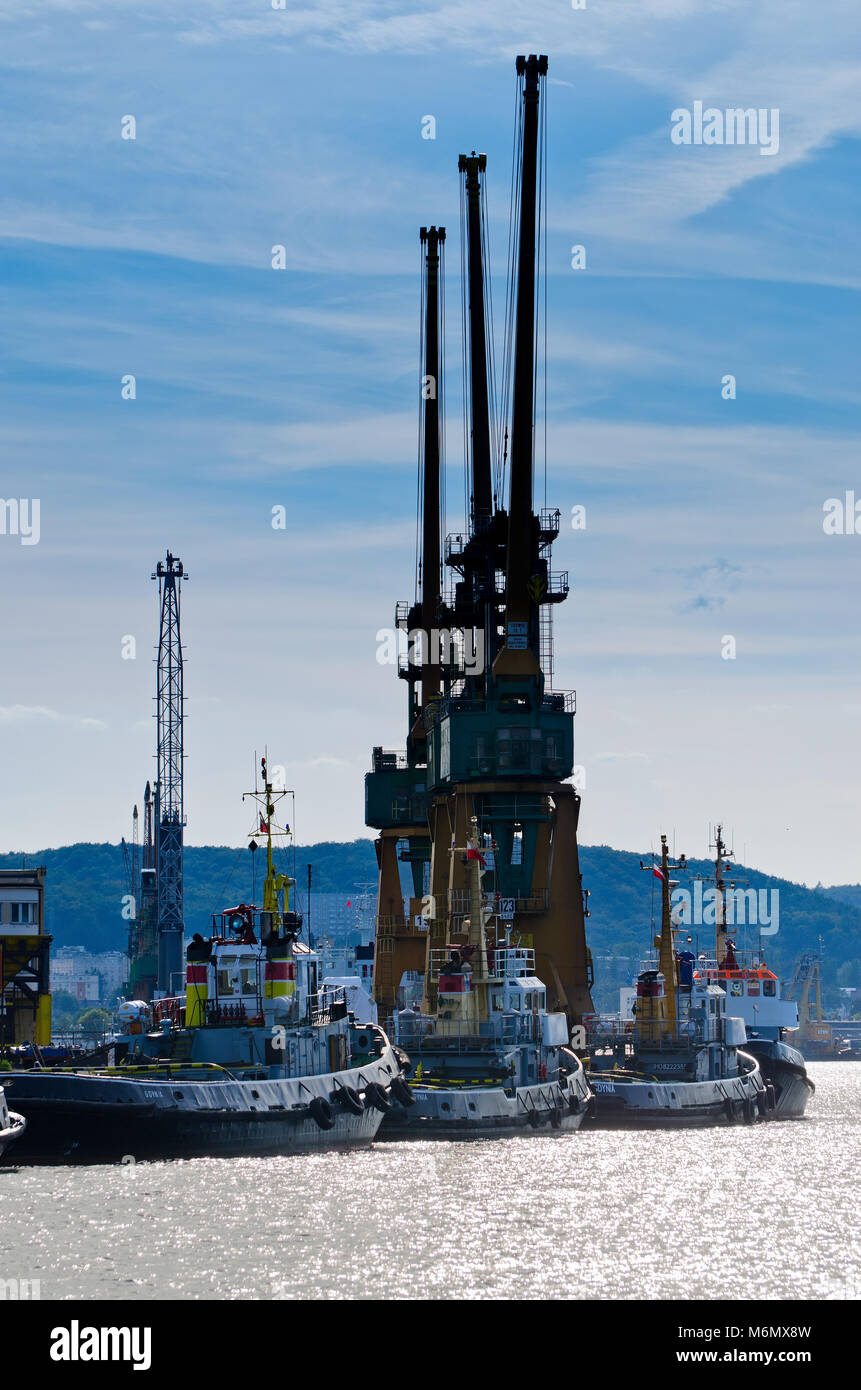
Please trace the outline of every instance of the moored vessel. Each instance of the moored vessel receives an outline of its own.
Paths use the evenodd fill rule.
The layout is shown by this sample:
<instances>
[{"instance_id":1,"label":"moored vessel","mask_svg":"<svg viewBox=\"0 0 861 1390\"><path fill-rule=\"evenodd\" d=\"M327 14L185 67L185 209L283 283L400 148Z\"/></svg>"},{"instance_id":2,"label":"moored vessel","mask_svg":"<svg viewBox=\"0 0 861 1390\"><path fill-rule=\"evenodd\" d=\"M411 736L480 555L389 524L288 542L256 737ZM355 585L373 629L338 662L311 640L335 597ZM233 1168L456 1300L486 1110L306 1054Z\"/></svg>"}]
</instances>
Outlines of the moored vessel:
<instances>
[{"instance_id":1,"label":"moored vessel","mask_svg":"<svg viewBox=\"0 0 861 1390\"><path fill-rule=\"evenodd\" d=\"M758 1061L746 1048L747 1037L743 1019L727 1014L727 994L720 985L695 977L692 965L677 952L670 907L671 868L685 865L671 866L666 839L662 836L661 868L650 866L662 885L661 932L654 943L658 951L656 966L639 973L634 1020L592 1018L588 1026L589 1080L595 1095L595 1122L606 1125L667 1126L745 1121L749 1123L775 1115L775 1089L763 1079Z\"/></svg>"},{"instance_id":2,"label":"moored vessel","mask_svg":"<svg viewBox=\"0 0 861 1390\"><path fill-rule=\"evenodd\" d=\"M727 995L727 1006L731 1013L743 1020L747 1034L746 1051L757 1058L764 1080L775 1088L775 1118L801 1118L816 1088L807 1073L804 1055L795 1042L800 1039L798 1004L783 997L780 979L766 964L762 949L741 949L729 932L737 926L734 920L737 894L726 878L729 862L721 828L718 824L715 834L714 878L717 946L714 953L697 955L694 971L694 980L721 987ZM733 893L732 907L729 911L729 893Z\"/></svg>"},{"instance_id":3,"label":"moored vessel","mask_svg":"<svg viewBox=\"0 0 861 1390\"><path fill-rule=\"evenodd\" d=\"M517 944L482 890L482 877L487 864L475 817L465 846L451 846L451 854L466 861L469 884L469 916L448 926L446 945L430 950L421 1012L408 1008L393 1016L391 1036L409 1054L411 1104L404 1104L404 1096L384 1118L381 1137L480 1137L542 1130L571 1131L580 1127L592 1104L582 1062L569 1045L566 1014L547 1010L545 985L536 974L534 949Z\"/></svg>"},{"instance_id":4,"label":"moored vessel","mask_svg":"<svg viewBox=\"0 0 861 1390\"><path fill-rule=\"evenodd\" d=\"M318 955L299 939L303 919L289 907L290 878L275 871L272 852L276 802L263 759L263 792L251 794L261 802L260 830L267 839L267 871L261 908L244 903L214 915L208 941L197 933L187 949L186 997L128 1002L122 1012L123 1029L113 1043L112 1065L86 1068L44 1068L8 1074L13 1101L29 1123L16 1156L36 1160L89 1161L258 1153L291 1153L370 1143L399 1089L408 1094L400 1073L407 1060L394 1051L382 1029L372 1023L358 1023L349 1011L344 988L318 986Z\"/></svg>"}]
</instances>

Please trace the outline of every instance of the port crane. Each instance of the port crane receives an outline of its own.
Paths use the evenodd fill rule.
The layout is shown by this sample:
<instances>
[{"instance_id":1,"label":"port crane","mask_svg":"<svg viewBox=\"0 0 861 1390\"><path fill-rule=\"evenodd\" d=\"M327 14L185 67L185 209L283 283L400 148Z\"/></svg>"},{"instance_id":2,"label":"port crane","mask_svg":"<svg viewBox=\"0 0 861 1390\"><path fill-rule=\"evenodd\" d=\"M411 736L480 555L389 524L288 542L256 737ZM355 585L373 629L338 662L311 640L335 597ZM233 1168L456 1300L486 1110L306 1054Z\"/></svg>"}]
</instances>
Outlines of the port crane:
<instances>
[{"instance_id":1,"label":"port crane","mask_svg":"<svg viewBox=\"0 0 861 1390\"><path fill-rule=\"evenodd\" d=\"M478 154L461 155L468 378L468 512L464 535L447 537L443 559L454 583L439 582L439 467L435 451L441 411L423 412L424 431L420 459L420 588L414 608L398 605L398 626L435 615L438 634L461 633L465 641L429 642L419 672L405 670L410 690L407 749L403 755L376 747L366 783L366 823L380 831L375 997L382 1011L394 1008L403 971L424 971L424 1005L433 1010L437 991L430 965L441 945L471 931L468 856L453 849L478 835L478 851L492 861L492 887L482 908L487 930L534 948L537 973L548 982L548 1006L566 1011L572 1024L591 1011L591 960L585 939L585 906L577 849L580 796L569 780L573 771L574 694L553 689L549 609L568 595L568 575L551 572L550 548L559 531L559 511L533 509L539 178L543 157L541 134L546 56L517 58L519 160L509 315L511 348L502 396L511 402L510 450L502 446L494 423L483 188L487 159ZM428 331L439 293L427 237L424 275L423 382L432 368L434 343ZM398 872L403 859L412 867L413 895L404 914ZM481 663L464 662L466 638L484 655Z\"/></svg>"},{"instance_id":2,"label":"port crane","mask_svg":"<svg viewBox=\"0 0 861 1390\"><path fill-rule=\"evenodd\" d=\"M157 778L155 790L154 829L157 878L157 900L158 990L171 995L182 988L184 963L183 952L184 913L183 898L183 834L185 823L183 796L183 722L184 718L183 663L180 622L181 585L186 576L181 560L168 551L164 561L159 561L151 577L157 581L160 610L156 694L157 748Z\"/></svg>"}]
</instances>

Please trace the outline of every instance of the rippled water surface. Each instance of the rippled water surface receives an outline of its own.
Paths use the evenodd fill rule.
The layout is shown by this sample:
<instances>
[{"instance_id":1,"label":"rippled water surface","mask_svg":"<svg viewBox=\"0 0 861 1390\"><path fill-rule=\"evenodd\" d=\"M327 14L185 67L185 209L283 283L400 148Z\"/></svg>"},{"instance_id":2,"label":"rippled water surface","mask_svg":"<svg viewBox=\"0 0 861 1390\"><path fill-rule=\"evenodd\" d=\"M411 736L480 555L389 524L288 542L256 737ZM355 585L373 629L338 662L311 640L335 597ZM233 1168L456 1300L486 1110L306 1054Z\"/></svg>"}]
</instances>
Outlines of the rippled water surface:
<instances>
[{"instance_id":1,"label":"rippled water surface","mask_svg":"<svg viewBox=\"0 0 861 1390\"><path fill-rule=\"evenodd\" d=\"M857 1298L861 1293L861 1253L852 1236L857 1223L858 1139L861 1132L861 1063L819 1063L809 1069L818 1089L804 1121L674 1132L595 1132L463 1143L381 1143L353 1154L275 1159L208 1159L123 1166L0 1169L0 1278L40 1279L42 1299L477 1297L696 1298L733 1297Z\"/></svg>"}]
</instances>

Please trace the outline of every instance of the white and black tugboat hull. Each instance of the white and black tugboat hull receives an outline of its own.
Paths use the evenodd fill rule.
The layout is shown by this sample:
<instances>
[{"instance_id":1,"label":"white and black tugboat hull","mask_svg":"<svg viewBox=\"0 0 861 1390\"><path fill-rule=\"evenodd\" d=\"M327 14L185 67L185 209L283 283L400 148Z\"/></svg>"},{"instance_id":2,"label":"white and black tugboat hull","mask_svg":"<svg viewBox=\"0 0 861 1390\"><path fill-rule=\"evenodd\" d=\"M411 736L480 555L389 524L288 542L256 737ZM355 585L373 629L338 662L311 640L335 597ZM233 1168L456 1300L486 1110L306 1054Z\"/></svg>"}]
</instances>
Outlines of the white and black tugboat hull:
<instances>
[{"instance_id":1,"label":"white and black tugboat hull","mask_svg":"<svg viewBox=\"0 0 861 1390\"><path fill-rule=\"evenodd\" d=\"M360 1068L288 1080L223 1080L219 1081L126 1079L118 1076L38 1070L9 1074L6 1083L27 1122L25 1136L16 1146L16 1160L43 1162L101 1162L210 1156L289 1154L366 1145L375 1138L386 1108L394 1105L389 1092L400 1071L398 1059L388 1046L380 1057Z\"/></svg>"},{"instance_id":2,"label":"white and black tugboat hull","mask_svg":"<svg viewBox=\"0 0 861 1390\"><path fill-rule=\"evenodd\" d=\"M589 1078L595 1096L594 1123L599 1127L677 1127L744 1122L753 1123L760 1119L772 1119L775 1115L775 1092L764 1081L755 1058L739 1053L746 1066L744 1074L724 1079L692 1081L621 1080L595 1073Z\"/></svg>"},{"instance_id":3,"label":"white and black tugboat hull","mask_svg":"<svg viewBox=\"0 0 861 1390\"><path fill-rule=\"evenodd\" d=\"M443 1087L411 1083L410 1088L414 1104L406 1106L399 1102L384 1116L380 1139L433 1139L476 1138L576 1131L591 1111L591 1094L582 1068L561 1080L514 1088L509 1095L502 1087L463 1086Z\"/></svg>"},{"instance_id":4,"label":"white and black tugboat hull","mask_svg":"<svg viewBox=\"0 0 861 1390\"><path fill-rule=\"evenodd\" d=\"M808 1103L815 1092L815 1085L807 1074L805 1060L800 1051L781 1041L761 1038L748 1040L747 1046L758 1062L764 1080L773 1086L776 1100L774 1117L780 1119L793 1119L803 1117Z\"/></svg>"}]
</instances>

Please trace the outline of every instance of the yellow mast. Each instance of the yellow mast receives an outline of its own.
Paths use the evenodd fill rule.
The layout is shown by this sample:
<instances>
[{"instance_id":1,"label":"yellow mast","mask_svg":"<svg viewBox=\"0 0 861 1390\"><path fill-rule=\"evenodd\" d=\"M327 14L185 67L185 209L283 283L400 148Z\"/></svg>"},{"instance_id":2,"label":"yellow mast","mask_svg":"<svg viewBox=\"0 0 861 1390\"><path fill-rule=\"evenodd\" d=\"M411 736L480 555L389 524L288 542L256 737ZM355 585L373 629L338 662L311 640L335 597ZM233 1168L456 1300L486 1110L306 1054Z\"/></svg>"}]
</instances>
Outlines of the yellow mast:
<instances>
[{"instance_id":1,"label":"yellow mast","mask_svg":"<svg viewBox=\"0 0 861 1390\"><path fill-rule=\"evenodd\" d=\"M662 883L661 904L661 932L653 938L653 944L658 952L658 968L664 982L664 996L648 994L638 998L636 1009L636 1033L643 1041L657 1041L662 1035L674 1033L677 1016L677 997L678 981L675 954L674 930L671 912L671 897L670 862L666 836L661 834L661 871L653 864L645 865L641 863L640 867L660 876ZM679 868L687 867L684 854L679 861Z\"/></svg>"},{"instance_id":2,"label":"yellow mast","mask_svg":"<svg viewBox=\"0 0 861 1390\"><path fill-rule=\"evenodd\" d=\"M264 755L261 759L262 776L264 787L265 822L267 839L267 871L263 893L263 911L272 913L273 926L281 927L282 917L278 894L284 891L284 911L289 910L289 877L276 872L274 865L272 849L272 828L275 805L273 799L273 789L268 777L266 759Z\"/></svg>"}]
</instances>

